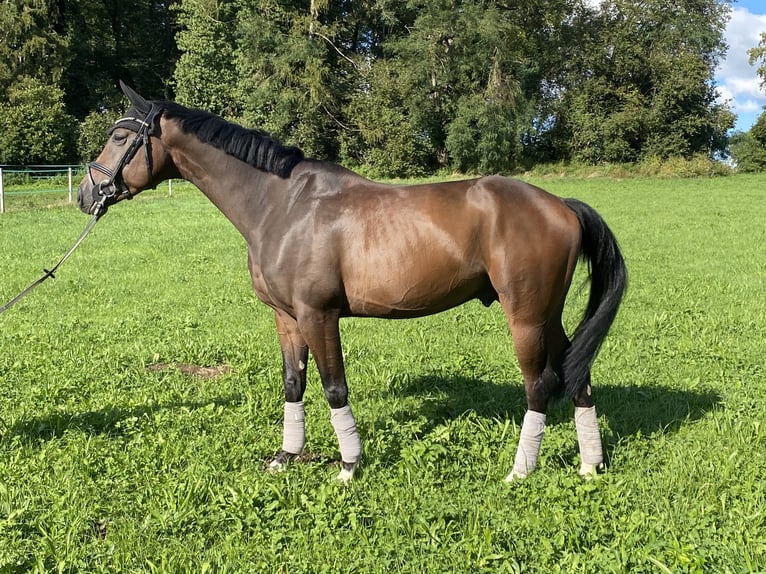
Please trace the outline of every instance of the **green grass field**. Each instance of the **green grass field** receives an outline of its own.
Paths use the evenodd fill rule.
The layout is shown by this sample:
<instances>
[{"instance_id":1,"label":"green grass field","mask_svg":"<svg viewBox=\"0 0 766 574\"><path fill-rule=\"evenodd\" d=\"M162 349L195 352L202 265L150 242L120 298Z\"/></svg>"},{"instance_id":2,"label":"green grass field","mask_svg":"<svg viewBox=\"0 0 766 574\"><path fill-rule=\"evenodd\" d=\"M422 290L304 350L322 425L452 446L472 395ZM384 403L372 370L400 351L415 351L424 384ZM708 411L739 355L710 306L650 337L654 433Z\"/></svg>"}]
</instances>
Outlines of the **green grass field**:
<instances>
[{"instance_id":1,"label":"green grass field","mask_svg":"<svg viewBox=\"0 0 766 574\"><path fill-rule=\"evenodd\" d=\"M594 367L594 389L610 470L594 482L580 480L571 404L551 407L538 471L520 484L502 482L511 467L525 402L511 341L500 309L473 303L437 316L411 321L347 320L342 325L348 379L365 450L364 466L349 488L335 484L337 446L317 375L312 367L306 400L308 435L306 460L275 476L263 470L281 443L281 363L272 316L249 289L244 240L200 193L182 188L169 199L162 191L114 207L57 275L0 318L0 572L232 572L325 573L517 572L734 573L766 571L766 179L766 175L686 180L551 179L537 182L554 193L586 200L602 214L620 240L631 273L628 296ZM11 298L63 254L88 220L73 207L13 211L0 217L0 305ZM573 326L587 290L571 294L567 322ZM212 368L196 375L189 366Z\"/></svg>"}]
</instances>

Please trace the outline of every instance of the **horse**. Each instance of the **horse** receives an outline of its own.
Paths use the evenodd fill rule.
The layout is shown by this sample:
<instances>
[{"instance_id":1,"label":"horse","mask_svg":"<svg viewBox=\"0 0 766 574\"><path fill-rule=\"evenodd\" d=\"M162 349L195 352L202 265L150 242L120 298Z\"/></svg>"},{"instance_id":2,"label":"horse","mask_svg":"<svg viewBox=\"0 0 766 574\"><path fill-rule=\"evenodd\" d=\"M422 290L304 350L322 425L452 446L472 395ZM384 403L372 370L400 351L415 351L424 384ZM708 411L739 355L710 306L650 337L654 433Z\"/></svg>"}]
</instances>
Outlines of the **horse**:
<instances>
[{"instance_id":1,"label":"horse","mask_svg":"<svg viewBox=\"0 0 766 574\"><path fill-rule=\"evenodd\" d=\"M86 173L77 191L80 210L100 218L115 204L172 177L187 180L207 196L245 238L252 286L259 299L273 310L282 357L284 393L282 446L267 467L279 472L302 453L305 443L303 398L310 352L318 371L341 455L340 482L352 480L363 449L349 400L338 322L345 317L410 318L438 313L475 299L488 306L497 301L504 311L523 378L527 407L523 419L513 467L505 480L521 480L536 468L549 402L562 394L573 401L581 464L579 474L589 478L603 470L603 451L591 386L590 368L615 318L627 285L627 269L615 236L597 211L579 200L559 198L531 184L500 176L411 185L378 184L337 164L306 157L299 148L284 145L262 131L244 128L213 114L168 101L146 100L123 82L119 83L132 108L110 128L106 145ZM562 324L562 313L576 266L582 258L589 266L590 291L583 316L570 341Z\"/></svg>"}]
</instances>

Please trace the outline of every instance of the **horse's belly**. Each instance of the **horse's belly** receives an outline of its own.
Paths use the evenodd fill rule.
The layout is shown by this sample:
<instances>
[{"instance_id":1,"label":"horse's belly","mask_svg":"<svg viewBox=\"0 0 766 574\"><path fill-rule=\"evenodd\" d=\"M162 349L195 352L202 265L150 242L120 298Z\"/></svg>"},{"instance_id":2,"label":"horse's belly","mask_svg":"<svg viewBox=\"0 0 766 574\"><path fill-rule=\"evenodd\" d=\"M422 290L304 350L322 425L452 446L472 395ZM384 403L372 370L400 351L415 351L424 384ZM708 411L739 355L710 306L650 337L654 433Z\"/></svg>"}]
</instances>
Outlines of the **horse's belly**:
<instances>
[{"instance_id":1,"label":"horse's belly","mask_svg":"<svg viewBox=\"0 0 766 574\"><path fill-rule=\"evenodd\" d=\"M441 275L425 276L416 272L408 277L396 272L379 277L379 281L366 282L362 284L346 285L346 293L350 315L386 318L410 318L433 314L452 308L474 298L479 298L486 304L490 303L496 296L485 274L457 278Z\"/></svg>"}]
</instances>

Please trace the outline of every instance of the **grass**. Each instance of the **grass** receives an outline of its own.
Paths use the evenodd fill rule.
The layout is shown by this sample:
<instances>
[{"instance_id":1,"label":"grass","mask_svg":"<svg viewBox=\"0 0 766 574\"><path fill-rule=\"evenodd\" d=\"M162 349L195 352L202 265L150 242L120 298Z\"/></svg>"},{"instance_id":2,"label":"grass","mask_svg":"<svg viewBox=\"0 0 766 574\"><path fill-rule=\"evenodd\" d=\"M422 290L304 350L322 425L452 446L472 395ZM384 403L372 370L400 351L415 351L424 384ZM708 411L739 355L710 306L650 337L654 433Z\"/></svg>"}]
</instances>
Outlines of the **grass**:
<instances>
[{"instance_id":1,"label":"grass","mask_svg":"<svg viewBox=\"0 0 766 574\"><path fill-rule=\"evenodd\" d=\"M610 470L594 482L580 480L571 405L552 407L537 473L511 487L502 480L511 467L526 402L502 311L472 303L438 316L412 321L347 320L341 325L351 394L365 449L364 467L348 488L335 484L337 447L316 373L312 368L307 396L308 460L274 476L263 469L281 443L281 364L272 315L249 289L244 240L202 195L178 185L171 199L160 191L113 208L56 276L0 318L0 573L61 572L758 572L766 572L766 376L763 357L766 336L765 175L690 180L541 178L535 181L556 194L579 197L597 207L619 238L630 269L630 291L594 369L595 393ZM13 212L0 217L0 303L7 301L62 255L88 220L71 206ZM567 320L572 325L587 293L573 294ZM225 367L217 376L197 376L186 366Z\"/></svg>"}]
</instances>

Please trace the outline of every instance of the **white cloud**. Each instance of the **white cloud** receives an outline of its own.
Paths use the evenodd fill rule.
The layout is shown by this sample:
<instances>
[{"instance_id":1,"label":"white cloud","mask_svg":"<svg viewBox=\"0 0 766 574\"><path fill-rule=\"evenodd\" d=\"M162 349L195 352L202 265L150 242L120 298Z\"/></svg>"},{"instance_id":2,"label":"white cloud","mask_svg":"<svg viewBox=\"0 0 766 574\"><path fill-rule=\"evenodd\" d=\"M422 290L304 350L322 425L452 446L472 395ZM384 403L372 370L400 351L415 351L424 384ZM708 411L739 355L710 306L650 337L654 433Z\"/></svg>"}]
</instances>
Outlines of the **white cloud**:
<instances>
[{"instance_id":1,"label":"white cloud","mask_svg":"<svg viewBox=\"0 0 766 574\"><path fill-rule=\"evenodd\" d=\"M740 99L738 102L738 112L745 114L756 114L760 113L764 105L762 101L752 100L754 99L748 99L744 100Z\"/></svg>"},{"instance_id":2,"label":"white cloud","mask_svg":"<svg viewBox=\"0 0 766 574\"><path fill-rule=\"evenodd\" d=\"M757 15L743 8L734 8L726 30L726 40L729 46L726 59L720 63L716 76L721 99L730 101L733 112L739 116L737 124L737 129L748 130L766 103L766 93L760 86L760 80L756 72L756 67L749 64L747 51L759 44L762 32L766 32L766 14Z\"/></svg>"}]
</instances>

